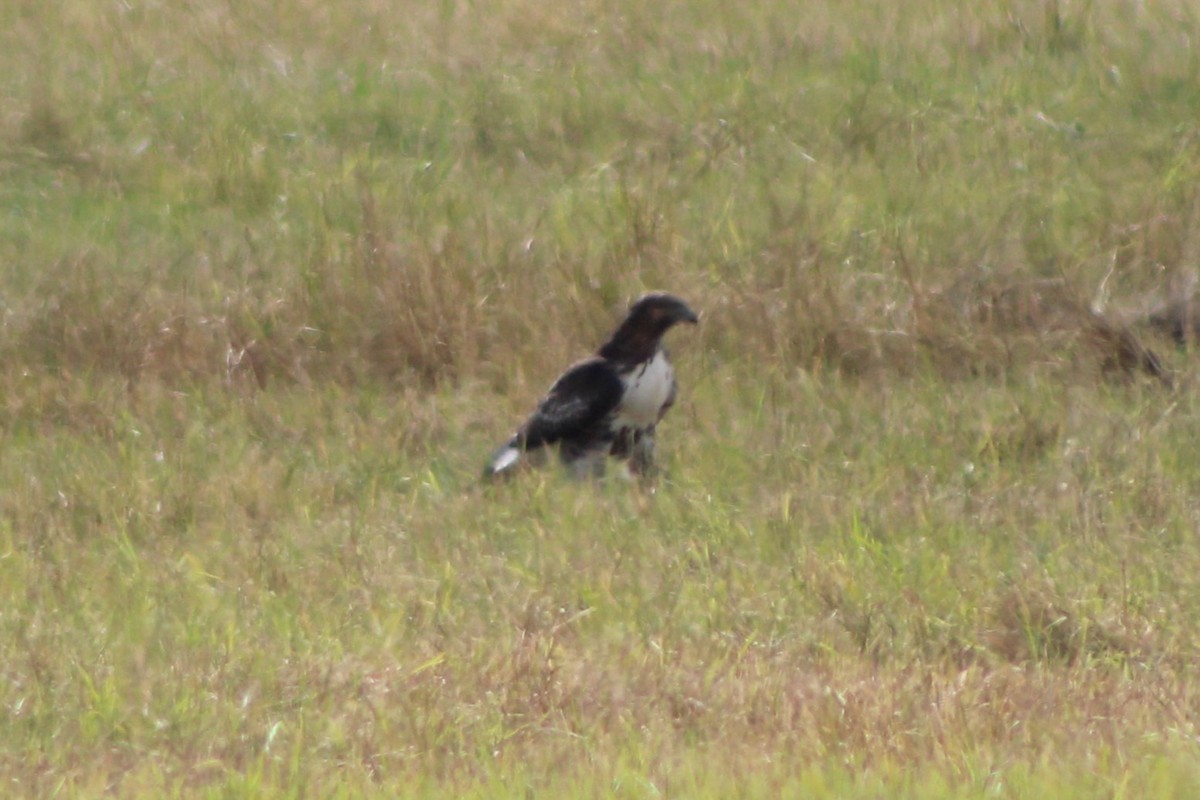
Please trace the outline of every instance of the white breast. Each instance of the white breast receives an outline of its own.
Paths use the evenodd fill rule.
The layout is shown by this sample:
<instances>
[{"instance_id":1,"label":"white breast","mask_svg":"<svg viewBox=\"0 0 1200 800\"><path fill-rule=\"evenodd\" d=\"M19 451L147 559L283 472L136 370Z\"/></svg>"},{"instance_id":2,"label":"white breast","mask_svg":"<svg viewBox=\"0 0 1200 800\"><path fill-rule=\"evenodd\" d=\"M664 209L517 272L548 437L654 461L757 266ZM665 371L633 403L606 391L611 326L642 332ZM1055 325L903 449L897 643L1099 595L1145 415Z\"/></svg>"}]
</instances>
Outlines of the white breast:
<instances>
[{"instance_id":1,"label":"white breast","mask_svg":"<svg viewBox=\"0 0 1200 800\"><path fill-rule=\"evenodd\" d=\"M670 396L674 380L673 368L663 352L659 351L652 359L635 370L624 379L625 391L622 403L616 421L619 427L647 428L657 423L662 408Z\"/></svg>"}]
</instances>

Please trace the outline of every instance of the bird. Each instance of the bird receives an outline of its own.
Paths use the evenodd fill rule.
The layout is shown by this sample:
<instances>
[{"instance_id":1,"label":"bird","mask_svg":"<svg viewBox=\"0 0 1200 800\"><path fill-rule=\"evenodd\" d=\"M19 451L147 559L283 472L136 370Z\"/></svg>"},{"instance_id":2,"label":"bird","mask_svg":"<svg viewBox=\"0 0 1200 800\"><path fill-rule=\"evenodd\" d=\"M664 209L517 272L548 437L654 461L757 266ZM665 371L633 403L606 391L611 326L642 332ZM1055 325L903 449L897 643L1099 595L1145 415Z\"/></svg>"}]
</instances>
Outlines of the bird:
<instances>
[{"instance_id":1,"label":"bird","mask_svg":"<svg viewBox=\"0 0 1200 800\"><path fill-rule=\"evenodd\" d=\"M514 475L523 463L544 463L546 447L557 446L559 458L573 479L603 478L609 456L623 462L631 473L648 477L654 470L655 428L677 399L677 385L674 370L662 340L667 331L679 323L699 324L699 316L684 300L665 292L650 292L639 297L630 307L627 316L595 354L570 366L554 382L525 422L493 455L484 469L485 481Z\"/></svg>"}]
</instances>

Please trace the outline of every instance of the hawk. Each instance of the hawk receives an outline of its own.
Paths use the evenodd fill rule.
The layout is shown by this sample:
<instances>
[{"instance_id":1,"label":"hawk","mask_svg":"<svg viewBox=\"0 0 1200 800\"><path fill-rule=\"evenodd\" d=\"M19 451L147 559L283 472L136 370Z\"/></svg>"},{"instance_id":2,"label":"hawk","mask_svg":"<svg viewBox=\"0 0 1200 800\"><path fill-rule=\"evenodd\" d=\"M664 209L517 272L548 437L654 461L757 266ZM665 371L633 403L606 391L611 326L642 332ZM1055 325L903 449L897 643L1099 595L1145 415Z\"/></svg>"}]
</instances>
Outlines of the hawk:
<instances>
[{"instance_id":1,"label":"hawk","mask_svg":"<svg viewBox=\"0 0 1200 800\"><path fill-rule=\"evenodd\" d=\"M631 307L626 318L594 355L571 366L555 381L528 419L488 462L483 477L492 479L514 473L521 463L547 446L557 445L559 457L571 475L578 478L603 476L608 455L626 462L633 473L645 474L653 468L655 427L675 401L677 388L674 371L662 342L663 335L677 323L697 324L700 318L682 299L666 293L656 292L643 295Z\"/></svg>"}]
</instances>

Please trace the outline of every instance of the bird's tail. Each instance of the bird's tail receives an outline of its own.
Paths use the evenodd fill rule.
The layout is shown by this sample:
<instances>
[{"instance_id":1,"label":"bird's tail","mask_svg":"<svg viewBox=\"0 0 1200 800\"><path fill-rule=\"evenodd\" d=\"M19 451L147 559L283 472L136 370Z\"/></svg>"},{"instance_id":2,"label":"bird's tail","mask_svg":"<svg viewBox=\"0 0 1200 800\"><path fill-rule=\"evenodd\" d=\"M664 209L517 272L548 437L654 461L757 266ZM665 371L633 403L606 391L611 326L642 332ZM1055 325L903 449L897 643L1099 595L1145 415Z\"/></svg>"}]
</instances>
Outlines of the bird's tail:
<instances>
[{"instance_id":1,"label":"bird's tail","mask_svg":"<svg viewBox=\"0 0 1200 800\"><path fill-rule=\"evenodd\" d=\"M524 456L518 440L515 436L514 438L498 449L486 465L483 476L485 480L493 480L509 476L515 473L523 460Z\"/></svg>"}]
</instances>

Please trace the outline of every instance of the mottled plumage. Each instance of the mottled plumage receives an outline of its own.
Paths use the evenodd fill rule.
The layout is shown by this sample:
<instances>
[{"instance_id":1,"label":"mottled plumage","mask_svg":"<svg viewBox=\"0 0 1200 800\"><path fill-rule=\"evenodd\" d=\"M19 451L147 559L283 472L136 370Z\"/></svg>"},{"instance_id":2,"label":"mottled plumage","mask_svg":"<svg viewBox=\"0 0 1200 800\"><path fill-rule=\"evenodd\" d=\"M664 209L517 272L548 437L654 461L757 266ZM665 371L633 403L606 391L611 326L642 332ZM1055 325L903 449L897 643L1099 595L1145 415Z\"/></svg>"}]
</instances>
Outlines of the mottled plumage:
<instances>
[{"instance_id":1,"label":"mottled plumage","mask_svg":"<svg viewBox=\"0 0 1200 800\"><path fill-rule=\"evenodd\" d=\"M634 472L645 473L653 466L655 426L675 401L677 390L674 372L661 339L672 326L681 322L698 323L698 316L681 300L666 293L650 293L635 301L628 315L597 354L570 367L554 383L524 424L496 453L485 468L486 479L510 474L531 455L550 445L557 445L560 458L571 474L579 478L602 475L609 455L626 461Z\"/></svg>"}]
</instances>

